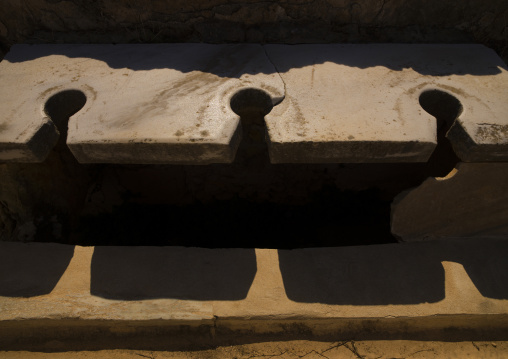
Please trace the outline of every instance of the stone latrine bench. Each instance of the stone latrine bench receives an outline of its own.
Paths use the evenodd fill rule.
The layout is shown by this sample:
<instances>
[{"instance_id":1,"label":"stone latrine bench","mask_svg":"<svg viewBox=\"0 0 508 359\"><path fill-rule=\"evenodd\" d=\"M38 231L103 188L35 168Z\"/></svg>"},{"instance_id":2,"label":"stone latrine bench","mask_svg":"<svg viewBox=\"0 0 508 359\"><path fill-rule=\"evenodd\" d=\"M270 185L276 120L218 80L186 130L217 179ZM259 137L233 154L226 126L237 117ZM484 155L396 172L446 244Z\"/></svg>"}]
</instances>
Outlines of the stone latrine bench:
<instances>
[{"instance_id":1,"label":"stone latrine bench","mask_svg":"<svg viewBox=\"0 0 508 359\"><path fill-rule=\"evenodd\" d=\"M117 192L112 178L119 173L132 174L125 183L139 182L157 198L180 197L183 182L196 180L196 187L257 181L283 190L292 177L304 176L301 186L313 186L312 170L327 172L339 189L391 186L394 178L414 185L396 185L391 210L391 232L402 242L444 238L451 240L406 244L357 245L354 230L352 246L291 249L279 247L265 227L269 244L198 248L194 242L156 248L149 239L141 246L78 245L0 242L0 348L62 350L63 344L77 348L99 349L112 347L181 348L187 345L213 346L255 338L280 338L373 339L462 340L481 337L489 340L506 339L508 311L508 266L506 261L508 228L508 76L506 65L488 48L478 45L233 45L167 44L161 45L14 45L0 65L0 210L21 210L42 198L56 205L59 211L77 212L84 197L94 199L86 166L104 176L96 182ZM28 212L15 240L29 240L38 216ZM172 234L179 225L189 232L192 225L177 223L171 218L158 217ZM406 166L415 166L425 174L416 181L406 181ZM51 216L48 239L61 238L61 225ZM251 157L267 153L270 169ZM108 168L114 164L128 168L108 176ZM220 231L232 232L230 217ZM271 187L258 197L276 195ZM341 229L333 228L333 237L342 237ZM308 164L325 166L303 171ZM35 177L42 185L27 185ZM296 240L284 232L283 241ZM205 177L207 167L216 170ZM321 234L318 227L309 237ZM34 213L44 213L42 204ZM243 233L233 233L241 242Z\"/></svg>"},{"instance_id":2,"label":"stone latrine bench","mask_svg":"<svg viewBox=\"0 0 508 359\"><path fill-rule=\"evenodd\" d=\"M436 146L436 120L418 104L422 95L433 91L436 97L452 97L460 108L459 115L447 135L460 159L467 162L504 161L508 160L507 119L508 105L506 97L507 75L506 66L493 51L480 45L412 45L390 44L356 45L235 45L168 44L164 45L15 45L2 63L1 107L3 112L0 136L1 161L38 162L45 158L58 137L56 128L44 113L44 106L53 95L67 91L79 91L86 97L86 104L70 119L67 144L80 163L200 164L232 162L241 136L239 116L233 111L246 102L266 109L267 138L272 163L355 162L426 162Z\"/></svg>"},{"instance_id":3,"label":"stone latrine bench","mask_svg":"<svg viewBox=\"0 0 508 359\"><path fill-rule=\"evenodd\" d=\"M264 45L139 44L135 45L14 45L0 65L1 86L0 91L0 162L42 162L56 144L61 130L46 114L52 111L71 111L67 134L62 134L73 156L81 163L157 164L208 164L233 162L242 138L241 112L253 107L264 116L269 156L272 163L395 163L427 162L434 152L435 161L446 162L420 188L409 194L405 192L395 199L392 212L392 232L403 240L483 235L504 236L508 234L507 179L508 141L508 75L506 66L493 51L481 45L383 44L361 45ZM438 141L450 143L453 150L442 156L437 149ZM435 180L451 172L460 160L458 175L450 174L448 180Z\"/></svg>"}]
</instances>

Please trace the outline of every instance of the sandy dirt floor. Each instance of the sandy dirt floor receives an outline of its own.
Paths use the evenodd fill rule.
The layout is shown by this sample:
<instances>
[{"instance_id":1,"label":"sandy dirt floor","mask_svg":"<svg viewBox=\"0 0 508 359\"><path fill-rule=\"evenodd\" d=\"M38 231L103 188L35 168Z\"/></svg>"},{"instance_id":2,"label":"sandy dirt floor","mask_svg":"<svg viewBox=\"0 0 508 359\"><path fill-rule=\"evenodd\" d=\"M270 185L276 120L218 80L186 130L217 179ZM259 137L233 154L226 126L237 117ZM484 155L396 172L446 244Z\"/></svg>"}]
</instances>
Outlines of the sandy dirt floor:
<instances>
[{"instance_id":1,"label":"sandy dirt floor","mask_svg":"<svg viewBox=\"0 0 508 359\"><path fill-rule=\"evenodd\" d=\"M22 351L0 352L0 359L59 359L67 358L136 359L162 359L166 358L199 359L237 359L274 358L285 359L304 358L308 359L327 358L378 359L459 358L508 358L508 341L484 342L441 342L401 341L357 341L335 342L299 341L275 342L269 342L232 346L219 347L211 350L180 352L132 350L114 350L47 353Z\"/></svg>"}]
</instances>

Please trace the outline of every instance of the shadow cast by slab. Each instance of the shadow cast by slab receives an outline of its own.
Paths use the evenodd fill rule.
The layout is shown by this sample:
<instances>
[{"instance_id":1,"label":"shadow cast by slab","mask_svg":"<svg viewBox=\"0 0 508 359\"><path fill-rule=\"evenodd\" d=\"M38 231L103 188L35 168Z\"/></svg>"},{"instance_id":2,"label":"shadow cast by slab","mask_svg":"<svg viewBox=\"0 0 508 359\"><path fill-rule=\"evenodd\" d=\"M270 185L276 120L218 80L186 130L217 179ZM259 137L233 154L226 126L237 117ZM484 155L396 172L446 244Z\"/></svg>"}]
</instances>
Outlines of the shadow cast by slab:
<instances>
[{"instance_id":1,"label":"shadow cast by slab","mask_svg":"<svg viewBox=\"0 0 508 359\"><path fill-rule=\"evenodd\" d=\"M48 294L53 290L67 268L74 254L74 246L51 244L39 244L35 243L27 244L8 242L0 242L0 296L9 297L27 297L38 296Z\"/></svg>"},{"instance_id":2,"label":"shadow cast by slab","mask_svg":"<svg viewBox=\"0 0 508 359\"><path fill-rule=\"evenodd\" d=\"M336 248L285 250L279 250L279 262L285 288L288 298L296 302L336 304L341 305L374 305L434 303L444 299L445 293L445 274L441 261L451 261L461 264L478 291L486 298L501 299L508 299L508 241L496 239L458 239L450 240Z\"/></svg>"},{"instance_id":3,"label":"shadow cast by slab","mask_svg":"<svg viewBox=\"0 0 508 359\"><path fill-rule=\"evenodd\" d=\"M470 240L454 240L447 243L450 249L448 257L463 265L465 270L479 292L485 297L495 299L501 299L508 300L508 239L490 239L476 240L472 239Z\"/></svg>"},{"instance_id":4,"label":"shadow cast by slab","mask_svg":"<svg viewBox=\"0 0 508 359\"><path fill-rule=\"evenodd\" d=\"M298 302L343 305L385 305L431 303L444 299L444 270L440 262L440 255L431 247L417 243L411 245L399 244L334 248L290 250L279 250L279 261L285 289L289 299Z\"/></svg>"},{"instance_id":5,"label":"shadow cast by slab","mask_svg":"<svg viewBox=\"0 0 508 359\"><path fill-rule=\"evenodd\" d=\"M380 44L336 44L332 46L325 44L277 45L265 45L267 54L276 65L279 72L285 73L291 70L319 64L331 63L354 68L366 69L374 67L384 67L393 71L402 71L410 69L422 75L430 76L471 75L479 76L499 74L508 69L506 64L499 58L493 50L484 53L480 46L472 44Z\"/></svg>"},{"instance_id":6,"label":"shadow cast by slab","mask_svg":"<svg viewBox=\"0 0 508 359\"><path fill-rule=\"evenodd\" d=\"M437 128L437 146L427 162L428 170L428 175L434 177L444 177L452 171L460 160L454 150L451 142L446 136L451 127L463 111L463 107L459 100L452 95L446 92L438 90L429 90L422 93L419 98L420 106L428 113L436 118Z\"/></svg>"},{"instance_id":7,"label":"shadow cast by slab","mask_svg":"<svg viewBox=\"0 0 508 359\"><path fill-rule=\"evenodd\" d=\"M257 269L254 249L218 249L212 250L200 248L168 247L95 247L91 267L91 294L109 299L130 300L139 300L163 298L168 299L205 300L240 300L245 298L250 288Z\"/></svg>"},{"instance_id":8,"label":"shadow cast by slab","mask_svg":"<svg viewBox=\"0 0 508 359\"><path fill-rule=\"evenodd\" d=\"M140 71L170 68L186 73L194 71L201 71L221 77L238 78L245 74L271 74L328 62L363 69L380 66L385 67L393 71L401 71L410 68L423 75L438 76L461 75L475 75L479 76L500 74L502 69L507 70L506 64L491 50L490 56L484 56L486 52L478 51L480 45L468 44L363 44L302 44L296 45L224 44L218 45L198 43L173 44L99 44L87 45L51 44L27 46L9 53L4 58L10 62L23 62L53 55L60 55L72 58L94 59L107 63L110 68ZM410 51L406 46L413 46Z\"/></svg>"}]
</instances>

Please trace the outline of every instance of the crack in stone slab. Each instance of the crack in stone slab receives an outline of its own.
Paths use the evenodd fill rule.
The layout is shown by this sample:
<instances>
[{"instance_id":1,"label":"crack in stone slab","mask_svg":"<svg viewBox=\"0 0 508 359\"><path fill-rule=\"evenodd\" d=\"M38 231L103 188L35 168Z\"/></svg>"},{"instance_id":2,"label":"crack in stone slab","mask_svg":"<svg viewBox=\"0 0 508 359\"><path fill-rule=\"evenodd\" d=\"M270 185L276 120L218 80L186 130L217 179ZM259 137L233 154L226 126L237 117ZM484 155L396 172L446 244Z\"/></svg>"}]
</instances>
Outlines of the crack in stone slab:
<instances>
[{"instance_id":1,"label":"crack in stone slab","mask_svg":"<svg viewBox=\"0 0 508 359\"><path fill-rule=\"evenodd\" d=\"M283 84L284 88L284 94L282 98L279 99L278 98L276 103L274 103L274 107L275 106L279 104L286 98L287 94L287 90L286 83L277 66L272 60L269 55L264 45L262 45L263 50L267 59L272 65L276 71Z\"/></svg>"}]
</instances>

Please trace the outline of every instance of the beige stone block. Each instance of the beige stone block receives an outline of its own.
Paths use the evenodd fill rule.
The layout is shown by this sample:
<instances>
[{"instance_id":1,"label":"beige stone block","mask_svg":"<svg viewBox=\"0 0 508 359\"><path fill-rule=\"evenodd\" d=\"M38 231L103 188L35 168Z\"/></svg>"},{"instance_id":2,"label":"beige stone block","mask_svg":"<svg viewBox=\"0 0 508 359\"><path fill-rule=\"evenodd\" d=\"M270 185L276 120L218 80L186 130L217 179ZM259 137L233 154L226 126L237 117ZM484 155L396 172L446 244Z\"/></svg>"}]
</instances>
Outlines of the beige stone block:
<instances>
[{"instance_id":1,"label":"beige stone block","mask_svg":"<svg viewBox=\"0 0 508 359\"><path fill-rule=\"evenodd\" d=\"M508 159L508 77L506 66L492 50L480 45L438 45L382 44L360 45L268 45L138 44L130 45L15 45L0 65L0 109L0 161L42 162L60 135L45 110L46 101L56 95L71 92L87 96L83 108L76 98L76 113L70 116L67 144L81 163L168 163L199 164L232 162L241 138L241 126L238 112L243 106L260 108L266 113L267 137L272 162L308 163L321 162L426 162L436 146L436 119L420 107L419 99L423 93L436 90L455 97L460 105L460 113L447 135L462 161L503 161Z\"/></svg>"},{"instance_id":2,"label":"beige stone block","mask_svg":"<svg viewBox=\"0 0 508 359\"><path fill-rule=\"evenodd\" d=\"M45 103L54 95L69 90L78 90L86 96L86 104L69 119L67 144L77 159L83 163L184 163L201 164L232 161L241 137L238 115L231 110L229 104L231 97L241 89L252 87L261 88L277 103L283 96L283 85L260 45L153 44L131 45L15 45L0 66L2 85L0 89L0 106L3 114L0 120L1 161L40 161L47 155L57 138L57 132L44 110ZM31 148L34 142L45 148Z\"/></svg>"},{"instance_id":3,"label":"beige stone block","mask_svg":"<svg viewBox=\"0 0 508 359\"><path fill-rule=\"evenodd\" d=\"M508 73L505 65L495 52L481 45L408 44L328 45L266 45L267 53L279 71L286 87L286 99L266 117L269 136L270 155L273 162L426 162L436 146L436 123L434 117L421 108L419 100L422 93L433 90L445 92L455 97L462 106L459 117L448 134L459 157L465 161L489 161L508 160Z\"/></svg>"},{"instance_id":4,"label":"beige stone block","mask_svg":"<svg viewBox=\"0 0 508 359\"><path fill-rule=\"evenodd\" d=\"M444 178L429 177L418 187L400 194L392 203L391 226L392 233L402 241L417 241L444 238L508 238L508 163L459 163L456 169Z\"/></svg>"}]
</instances>

